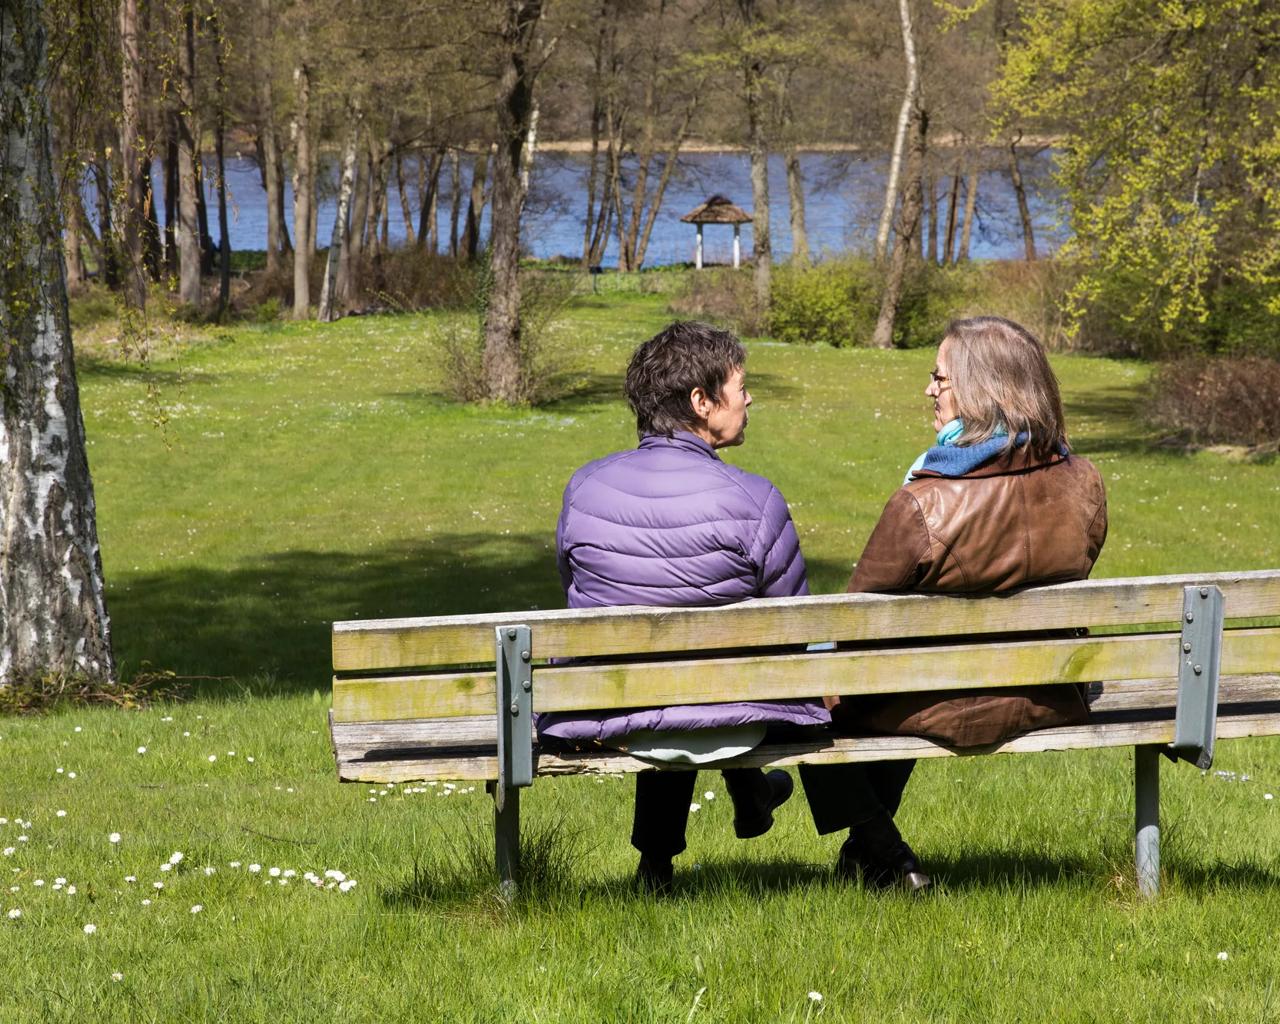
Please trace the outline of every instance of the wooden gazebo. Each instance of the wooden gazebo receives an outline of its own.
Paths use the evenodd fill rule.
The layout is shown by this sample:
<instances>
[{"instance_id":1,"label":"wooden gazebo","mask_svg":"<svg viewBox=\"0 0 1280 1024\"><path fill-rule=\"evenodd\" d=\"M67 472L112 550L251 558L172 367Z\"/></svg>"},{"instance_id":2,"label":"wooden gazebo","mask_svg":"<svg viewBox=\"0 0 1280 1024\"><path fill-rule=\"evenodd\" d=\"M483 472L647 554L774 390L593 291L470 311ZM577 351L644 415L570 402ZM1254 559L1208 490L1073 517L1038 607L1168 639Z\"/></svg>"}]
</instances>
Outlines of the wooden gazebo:
<instances>
[{"instance_id":1,"label":"wooden gazebo","mask_svg":"<svg viewBox=\"0 0 1280 1024\"><path fill-rule=\"evenodd\" d=\"M740 224L752 222L752 217L723 195L714 194L692 211L681 218L682 222L695 224L696 230L695 265L698 270L703 268L703 224L731 224L734 230L733 247L733 266L737 269L740 265Z\"/></svg>"}]
</instances>

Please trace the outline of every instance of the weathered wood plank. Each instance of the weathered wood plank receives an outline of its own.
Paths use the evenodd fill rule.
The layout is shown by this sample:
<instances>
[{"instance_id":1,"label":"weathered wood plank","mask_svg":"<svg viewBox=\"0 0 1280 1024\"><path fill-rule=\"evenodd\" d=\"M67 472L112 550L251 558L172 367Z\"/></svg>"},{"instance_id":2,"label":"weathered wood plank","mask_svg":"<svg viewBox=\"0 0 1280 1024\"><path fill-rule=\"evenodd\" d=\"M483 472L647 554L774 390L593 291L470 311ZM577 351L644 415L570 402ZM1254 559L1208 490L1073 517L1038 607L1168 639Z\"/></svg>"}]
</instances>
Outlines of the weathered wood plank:
<instances>
[{"instance_id":1,"label":"weathered wood plank","mask_svg":"<svg viewBox=\"0 0 1280 1024\"><path fill-rule=\"evenodd\" d=\"M969 597L957 595L831 595L752 601L720 608L687 609L632 607L583 610L534 611L423 618L336 622L332 636L334 670L339 673L481 663L493 660L494 627L525 623L533 627L536 658L607 656L634 653L694 651L829 641L878 641L901 637L1000 634L1018 630L1175 623L1181 613L1182 589L1188 585L1217 585L1224 590L1228 618L1280 617L1280 570L1245 572L1084 581L1032 588L1002 597Z\"/></svg>"},{"instance_id":2,"label":"weathered wood plank","mask_svg":"<svg viewBox=\"0 0 1280 1024\"><path fill-rule=\"evenodd\" d=\"M1116 722L1038 731L993 748L954 749L921 738L884 736L846 738L839 737L812 744L782 744L759 748L750 755L716 765L717 769L725 767L784 767L798 765L1010 753L1021 753L1172 742L1174 731L1173 720L1149 722ZM338 765L342 781L378 783L436 780L487 780L497 777L497 757L476 757L347 762ZM638 772L653 766L618 752L538 755L538 776L575 775L599 775ZM1218 740L1280 734L1280 709L1263 713L1220 717L1217 733Z\"/></svg>"},{"instance_id":3,"label":"weathered wood plank","mask_svg":"<svg viewBox=\"0 0 1280 1024\"><path fill-rule=\"evenodd\" d=\"M540 711L565 711L708 703L738 699L749 692L751 699L785 699L831 693L865 694L1150 678L1177 671L1177 636L1166 634L1106 636L1059 640L958 645L917 648L594 665L546 666L534 672L534 706ZM335 721L350 722L482 715L497 709L493 675L466 673L447 676L334 679L333 710ZM1280 628L1229 631L1223 638L1222 672L1230 675L1263 674L1280 670Z\"/></svg>"},{"instance_id":4,"label":"weathered wood plank","mask_svg":"<svg viewBox=\"0 0 1280 1024\"><path fill-rule=\"evenodd\" d=\"M469 748L492 750L496 745L496 728L494 715L472 717L424 719L384 722L331 722L331 737L337 759L348 761L405 750L423 751L435 749L443 752ZM1115 712L1174 707L1178 687L1172 678L1124 681L1107 680L1103 684L1103 693L1090 705L1094 714L1102 716ZM1228 676L1220 680L1219 703L1223 709L1238 703L1280 702L1280 676Z\"/></svg>"}]
</instances>

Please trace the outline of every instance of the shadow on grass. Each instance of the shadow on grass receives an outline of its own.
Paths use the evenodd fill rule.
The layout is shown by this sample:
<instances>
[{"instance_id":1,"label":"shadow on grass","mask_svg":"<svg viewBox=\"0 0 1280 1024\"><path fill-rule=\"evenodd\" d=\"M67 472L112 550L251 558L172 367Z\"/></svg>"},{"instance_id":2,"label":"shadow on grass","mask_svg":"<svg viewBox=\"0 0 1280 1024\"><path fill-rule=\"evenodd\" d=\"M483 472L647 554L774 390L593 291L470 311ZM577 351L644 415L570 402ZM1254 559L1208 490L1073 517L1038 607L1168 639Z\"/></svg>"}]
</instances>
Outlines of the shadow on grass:
<instances>
[{"instance_id":1,"label":"shadow on grass","mask_svg":"<svg viewBox=\"0 0 1280 1024\"><path fill-rule=\"evenodd\" d=\"M363 553L290 551L245 561L223 568L191 566L144 574L115 574L108 598L117 650L127 672L139 669L142 662L186 676L225 677L269 675L280 692L327 689L331 675L330 626L336 620L457 614L564 606L551 539L441 533L421 542L396 544ZM233 681L214 679L195 683L202 695L238 692Z\"/></svg>"},{"instance_id":2,"label":"shadow on grass","mask_svg":"<svg viewBox=\"0 0 1280 1024\"><path fill-rule=\"evenodd\" d=\"M1086 417L1099 422L1077 439L1079 451L1086 456L1095 455L1141 454L1164 450L1155 447L1152 430L1143 418L1146 400L1142 393L1131 387L1096 388L1072 395L1067 410L1068 425Z\"/></svg>"}]
</instances>

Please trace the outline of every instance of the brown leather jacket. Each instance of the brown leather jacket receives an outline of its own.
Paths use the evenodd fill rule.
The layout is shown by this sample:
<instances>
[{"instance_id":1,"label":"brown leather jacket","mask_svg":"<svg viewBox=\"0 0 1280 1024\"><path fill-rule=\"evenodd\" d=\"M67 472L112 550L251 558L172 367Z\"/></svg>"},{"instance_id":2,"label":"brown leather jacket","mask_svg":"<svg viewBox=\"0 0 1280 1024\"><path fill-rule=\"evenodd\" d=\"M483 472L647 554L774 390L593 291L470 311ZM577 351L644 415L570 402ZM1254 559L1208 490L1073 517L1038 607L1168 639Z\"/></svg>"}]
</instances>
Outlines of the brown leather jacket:
<instances>
[{"instance_id":1,"label":"brown leather jacket","mask_svg":"<svg viewBox=\"0 0 1280 1024\"><path fill-rule=\"evenodd\" d=\"M855 568L847 590L853 592L997 593L1031 584L1086 579L1102 548L1107 532L1106 498L1100 473L1087 459L1076 455L1035 458L1024 447L1000 456L962 477L949 478L925 471L892 495ZM960 747L996 743L1032 729L1087 720L1087 708L1077 686L1054 686L995 691L957 691L951 696L906 694L832 702L833 719L844 728L930 736Z\"/></svg>"}]
</instances>

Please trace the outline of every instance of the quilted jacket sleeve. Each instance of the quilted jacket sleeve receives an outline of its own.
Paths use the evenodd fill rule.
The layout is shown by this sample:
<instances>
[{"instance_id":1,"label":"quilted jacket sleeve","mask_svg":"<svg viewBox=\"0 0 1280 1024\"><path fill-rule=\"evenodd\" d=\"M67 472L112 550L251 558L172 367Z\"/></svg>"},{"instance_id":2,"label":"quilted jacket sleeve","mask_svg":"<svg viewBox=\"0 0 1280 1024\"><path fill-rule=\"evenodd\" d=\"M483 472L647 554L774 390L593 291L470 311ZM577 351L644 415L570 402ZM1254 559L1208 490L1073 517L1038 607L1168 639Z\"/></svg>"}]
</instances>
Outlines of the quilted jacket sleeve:
<instances>
[{"instance_id":1,"label":"quilted jacket sleeve","mask_svg":"<svg viewBox=\"0 0 1280 1024\"><path fill-rule=\"evenodd\" d=\"M808 595L806 569L796 530L785 499L776 488L771 488L762 511L761 521L751 551L752 560L759 567L757 597L778 597Z\"/></svg>"}]
</instances>

